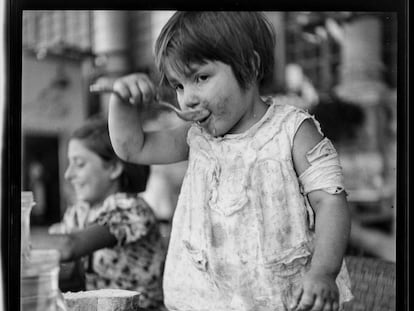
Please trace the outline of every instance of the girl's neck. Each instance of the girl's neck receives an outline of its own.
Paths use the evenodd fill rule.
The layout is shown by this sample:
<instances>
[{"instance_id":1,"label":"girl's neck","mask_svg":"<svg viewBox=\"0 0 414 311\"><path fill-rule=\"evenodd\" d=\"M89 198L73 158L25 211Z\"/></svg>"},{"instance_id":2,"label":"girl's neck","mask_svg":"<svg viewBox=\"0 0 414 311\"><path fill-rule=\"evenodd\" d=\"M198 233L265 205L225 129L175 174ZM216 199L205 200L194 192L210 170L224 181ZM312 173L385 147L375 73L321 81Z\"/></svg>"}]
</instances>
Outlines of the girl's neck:
<instances>
[{"instance_id":1,"label":"girl's neck","mask_svg":"<svg viewBox=\"0 0 414 311\"><path fill-rule=\"evenodd\" d=\"M258 89L256 89L252 91L251 96L251 104L249 108L248 108L246 112L246 116L249 118L248 127L249 128L258 122L265 114L269 106L264 102L260 96Z\"/></svg>"},{"instance_id":2,"label":"girl's neck","mask_svg":"<svg viewBox=\"0 0 414 311\"><path fill-rule=\"evenodd\" d=\"M99 208L108 197L117 193L121 191L120 190L119 184L120 183L116 182L106 191L106 195L103 197L99 199L92 202L89 202L91 210L92 209Z\"/></svg>"},{"instance_id":3,"label":"girl's neck","mask_svg":"<svg viewBox=\"0 0 414 311\"><path fill-rule=\"evenodd\" d=\"M253 113L252 117L255 123L261 119L265 114L269 106L265 101L264 102L258 93L257 96L255 98L255 102L252 106L252 113Z\"/></svg>"}]
</instances>

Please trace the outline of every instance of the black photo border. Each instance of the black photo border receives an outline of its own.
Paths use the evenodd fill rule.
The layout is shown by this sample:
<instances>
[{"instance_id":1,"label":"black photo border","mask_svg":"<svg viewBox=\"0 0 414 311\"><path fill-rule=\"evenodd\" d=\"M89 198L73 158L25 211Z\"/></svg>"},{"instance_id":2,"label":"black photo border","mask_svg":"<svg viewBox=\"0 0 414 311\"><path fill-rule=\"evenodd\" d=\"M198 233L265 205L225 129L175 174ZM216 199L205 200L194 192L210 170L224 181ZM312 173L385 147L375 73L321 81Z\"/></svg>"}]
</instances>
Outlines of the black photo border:
<instances>
[{"instance_id":1,"label":"black photo border","mask_svg":"<svg viewBox=\"0 0 414 311\"><path fill-rule=\"evenodd\" d=\"M1 234L1 249L3 277L2 281L5 310L15 311L20 309L20 208L21 158L21 89L22 11L27 10L83 9L146 10L164 9L181 10L240 10L263 11L342 11L397 12L398 20L398 79L397 96L398 100L397 143L397 258L397 303L396 310L410 310L410 280L409 251L411 247L409 226L412 219L409 209L410 203L410 181L411 169L409 163L410 154L409 141L409 117L410 113L409 104L409 10L408 0L356 0L338 1L260 0L212 0L208 1L162 0L124 0L120 1L106 0L67 0L63 1L29 0L5 0L6 41L4 50L6 58L6 65L4 69L6 88L4 130L2 157L2 169Z\"/></svg>"}]
</instances>

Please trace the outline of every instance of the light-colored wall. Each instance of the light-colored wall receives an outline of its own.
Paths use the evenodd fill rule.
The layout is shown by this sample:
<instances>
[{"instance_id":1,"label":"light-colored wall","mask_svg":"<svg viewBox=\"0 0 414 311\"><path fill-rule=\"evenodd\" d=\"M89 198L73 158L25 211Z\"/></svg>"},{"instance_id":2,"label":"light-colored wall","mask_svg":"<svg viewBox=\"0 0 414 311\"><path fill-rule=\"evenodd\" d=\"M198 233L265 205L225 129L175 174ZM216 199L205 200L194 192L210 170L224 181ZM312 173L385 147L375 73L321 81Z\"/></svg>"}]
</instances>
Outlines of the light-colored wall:
<instances>
[{"instance_id":1,"label":"light-colored wall","mask_svg":"<svg viewBox=\"0 0 414 311\"><path fill-rule=\"evenodd\" d=\"M85 102L81 69L80 64L73 61L69 61L51 57L39 60L27 54L23 54L22 63L22 130L27 131L44 132L52 134L58 134L73 130L85 116ZM59 79L65 79L67 83L66 87L59 87L58 83Z\"/></svg>"}]
</instances>

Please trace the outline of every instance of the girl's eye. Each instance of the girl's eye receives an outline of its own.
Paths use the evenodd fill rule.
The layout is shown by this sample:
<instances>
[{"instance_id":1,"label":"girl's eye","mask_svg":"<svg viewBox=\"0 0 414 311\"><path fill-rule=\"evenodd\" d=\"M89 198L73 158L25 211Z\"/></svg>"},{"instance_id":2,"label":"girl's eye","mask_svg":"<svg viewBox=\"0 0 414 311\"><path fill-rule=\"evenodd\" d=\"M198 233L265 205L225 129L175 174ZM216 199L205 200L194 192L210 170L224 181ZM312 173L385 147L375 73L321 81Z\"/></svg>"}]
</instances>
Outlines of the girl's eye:
<instances>
[{"instance_id":1,"label":"girl's eye","mask_svg":"<svg viewBox=\"0 0 414 311\"><path fill-rule=\"evenodd\" d=\"M198 75L196 79L197 81L198 82L204 82L208 80L209 76L207 75L199 75L199 77Z\"/></svg>"}]
</instances>

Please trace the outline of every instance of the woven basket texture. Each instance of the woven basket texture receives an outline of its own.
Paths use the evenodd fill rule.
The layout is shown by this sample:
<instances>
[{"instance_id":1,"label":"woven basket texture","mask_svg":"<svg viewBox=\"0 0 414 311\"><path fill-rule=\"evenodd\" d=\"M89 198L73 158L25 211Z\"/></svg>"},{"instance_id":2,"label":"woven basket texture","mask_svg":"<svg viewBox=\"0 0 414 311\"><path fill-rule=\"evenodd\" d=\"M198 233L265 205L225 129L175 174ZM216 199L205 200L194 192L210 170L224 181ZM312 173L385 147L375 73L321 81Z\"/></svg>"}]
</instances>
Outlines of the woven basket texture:
<instances>
[{"instance_id":1,"label":"woven basket texture","mask_svg":"<svg viewBox=\"0 0 414 311\"><path fill-rule=\"evenodd\" d=\"M347 265L351 280L352 291L355 298L344 305L344 311L394 311L395 309L396 272L395 263L386 261L376 258L357 256L346 256L345 260Z\"/></svg>"}]
</instances>

